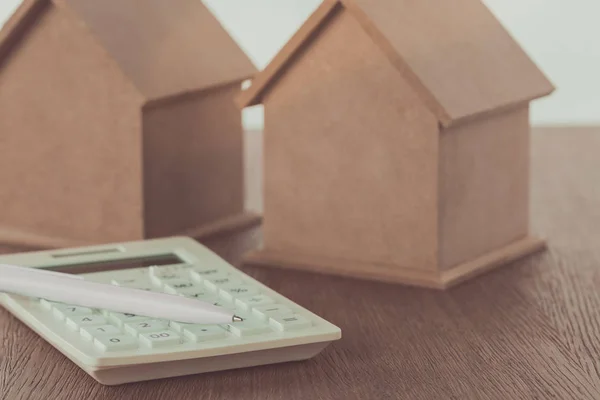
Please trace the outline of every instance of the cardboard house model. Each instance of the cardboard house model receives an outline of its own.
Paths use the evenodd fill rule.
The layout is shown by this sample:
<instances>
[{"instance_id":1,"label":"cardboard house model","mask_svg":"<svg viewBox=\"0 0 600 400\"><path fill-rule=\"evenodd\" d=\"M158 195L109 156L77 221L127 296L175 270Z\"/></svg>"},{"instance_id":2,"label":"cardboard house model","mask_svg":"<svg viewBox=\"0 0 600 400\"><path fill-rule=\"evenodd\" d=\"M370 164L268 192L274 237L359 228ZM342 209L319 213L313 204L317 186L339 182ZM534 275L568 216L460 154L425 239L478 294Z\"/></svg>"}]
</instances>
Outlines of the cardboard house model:
<instances>
[{"instance_id":1,"label":"cardboard house model","mask_svg":"<svg viewBox=\"0 0 600 400\"><path fill-rule=\"evenodd\" d=\"M47 248L187 234L194 237L256 221L256 216L244 211L243 143L241 113L234 101L244 81L255 73L255 67L206 7L198 0L26 0L0 32L0 242Z\"/></svg>"},{"instance_id":2,"label":"cardboard house model","mask_svg":"<svg viewBox=\"0 0 600 400\"><path fill-rule=\"evenodd\" d=\"M264 240L262 248L246 256L249 263L292 267L320 272L443 288L544 247L544 241L530 235L528 227L530 134L529 107L532 100L549 94L555 89L479 0L341 0L326 0L238 98L239 107L264 105Z\"/></svg>"}]
</instances>

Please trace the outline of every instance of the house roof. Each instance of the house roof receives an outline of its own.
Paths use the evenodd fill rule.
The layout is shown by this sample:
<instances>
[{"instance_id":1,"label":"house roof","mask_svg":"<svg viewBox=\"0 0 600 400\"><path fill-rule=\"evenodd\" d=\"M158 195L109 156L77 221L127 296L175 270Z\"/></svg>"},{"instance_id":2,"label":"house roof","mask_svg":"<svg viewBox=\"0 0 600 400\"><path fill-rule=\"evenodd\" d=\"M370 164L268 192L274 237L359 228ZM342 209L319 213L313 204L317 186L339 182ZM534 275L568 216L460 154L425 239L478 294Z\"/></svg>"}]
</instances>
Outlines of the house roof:
<instances>
[{"instance_id":1,"label":"house roof","mask_svg":"<svg viewBox=\"0 0 600 400\"><path fill-rule=\"evenodd\" d=\"M256 75L251 86L238 96L238 104L242 107L260 104L264 96L293 61L296 54L318 36L320 27L327 23L335 13L344 8L353 15L399 71L407 78L421 96L424 102L437 117L442 125L447 126L474 116L523 103L548 95L554 91L554 87L483 3L479 0L324 0L321 5L282 49L265 69Z\"/></svg>"},{"instance_id":2,"label":"house roof","mask_svg":"<svg viewBox=\"0 0 600 400\"><path fill-rule=\"evenodd\" d=\"M250 78L256 73L256 68L219 22L200 0L25 0L0 33L0 63L29 28L49 3L70 9L96 38L140 92L149 101L205 89Z\"/></svg>"}]
</instances>

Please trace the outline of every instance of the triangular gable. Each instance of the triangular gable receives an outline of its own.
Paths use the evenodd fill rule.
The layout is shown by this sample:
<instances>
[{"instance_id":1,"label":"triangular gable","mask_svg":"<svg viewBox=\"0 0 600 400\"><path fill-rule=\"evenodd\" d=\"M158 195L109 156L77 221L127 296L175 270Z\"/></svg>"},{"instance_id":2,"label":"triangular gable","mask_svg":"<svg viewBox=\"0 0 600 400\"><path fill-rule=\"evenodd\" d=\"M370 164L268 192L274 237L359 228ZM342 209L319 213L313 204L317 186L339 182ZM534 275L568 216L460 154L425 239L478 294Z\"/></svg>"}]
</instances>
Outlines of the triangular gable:
<instances>
[{"instance_id":1,"label":"triangular gable","mask_svg":"<svg viewBox=\"0 0 600 400\"><path fill-rule=\"evenodd\" d=\"M98 42L116 62L132 83L147 100L151 101L216 87L250 78L256 73L257 69L209 10L198 0L25 0L0 32L0 64L34 23L48 5L54 3L58 6L67 7L92 33Z\"/></svg>"},{"instance_id":2,"label":"triangular gable","mask_svg":"<svg viewBox=\"0 0 600 400\"><path fill-rule=\"evenodd\" d=\"M241 107L259 104L264 95L293 60L295 54L310 43L319 30L340 7L346 7L353 15L395 66L413 86L424 102L437 117L442 125L447 126L474 116L530 101L549 94L555 89L552 85L480 0L325 0L322 4L266 68L257 75L252 85L238 97L238 103Z\"/></svg>"},{"instance_id":3,"label":"triangular gable","mask_svg":"<svg viewBox=\"0 0 600 400\"><path fill-rule=\"evenodd\" d=\"M0 33L0 68L4 61L11 52L14 47L42 13L49 4L51 0L24 0L21 4L4 25Z\"/></svg>"},{"instance_id":4,"label":"triangular gable","mask_svg":"<svg viewBox=\"0 0 600 400\"><path fill-rule=\"evenodd\" d=\"M63 0L81 18L142 94L152 101L174 95L222 85L251 78L256 72L256 68L211 12L198 0Z\"/></svg>"}]
</instances>

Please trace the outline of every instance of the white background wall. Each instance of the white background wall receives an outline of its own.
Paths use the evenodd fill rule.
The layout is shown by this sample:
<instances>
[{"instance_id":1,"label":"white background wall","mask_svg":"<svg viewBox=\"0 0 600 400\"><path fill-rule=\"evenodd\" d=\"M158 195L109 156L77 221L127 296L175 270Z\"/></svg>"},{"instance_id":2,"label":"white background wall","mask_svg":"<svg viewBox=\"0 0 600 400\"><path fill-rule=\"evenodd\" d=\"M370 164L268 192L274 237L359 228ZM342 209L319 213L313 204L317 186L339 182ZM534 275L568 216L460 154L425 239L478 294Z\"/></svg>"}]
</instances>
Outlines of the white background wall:
<instances>
[{"instance_id":1,"label":"white background wall","mask_svg":"<svg viewBox=\"0 0 600 400\"><path fill-rule=\"evenodd\" d=\"M530 55L541 67L558 88L553 96L535 103L532 112L532 123L537 124L600 124L600 24L596 21L600 12L600 0L483 0L490 8ZM203 0L259 68L264 67L279 49L318 5L322 0ZM0 0L0 24L4 22L20 2L20 0ZM257 115L250 115L250 124L259 123Z\"/></svg>"}]
</instances>

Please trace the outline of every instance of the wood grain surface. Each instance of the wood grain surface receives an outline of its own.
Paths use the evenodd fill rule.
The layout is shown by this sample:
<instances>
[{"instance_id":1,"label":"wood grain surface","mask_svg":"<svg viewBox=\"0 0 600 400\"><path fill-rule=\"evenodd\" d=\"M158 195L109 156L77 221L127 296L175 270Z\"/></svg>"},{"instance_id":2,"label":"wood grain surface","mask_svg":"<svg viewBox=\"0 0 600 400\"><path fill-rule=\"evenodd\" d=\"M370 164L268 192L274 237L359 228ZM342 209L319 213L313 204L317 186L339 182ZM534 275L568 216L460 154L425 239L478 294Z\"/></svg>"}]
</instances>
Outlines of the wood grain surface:
<instances>
[{"instance_id":1,"label":"wood grain surface","mask_svg":"<svg viewBox=\"0 0 600 400\"><path fill-rule=\"evenodd\" d=\"M432 399L600 399L600 129L584 128L537 129L533 138L533 229L549 240L549 250L444 292L261 267L241 267L245 271L288 297L341 327L344 336L313 360L111 387L101 386L5 311L0 309L0 400L121 399ZM257 246L261 239L260 228L211 240L206 244L237 265L242 253Z\"/></svg>"}]
</instances>

